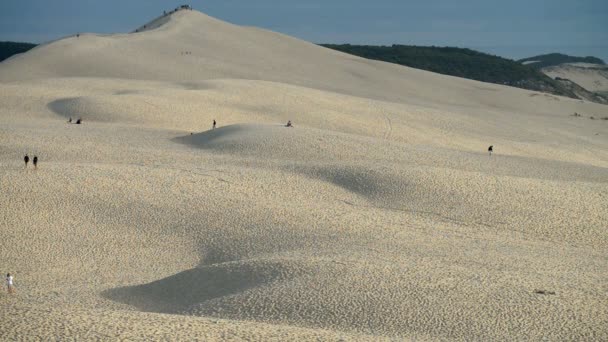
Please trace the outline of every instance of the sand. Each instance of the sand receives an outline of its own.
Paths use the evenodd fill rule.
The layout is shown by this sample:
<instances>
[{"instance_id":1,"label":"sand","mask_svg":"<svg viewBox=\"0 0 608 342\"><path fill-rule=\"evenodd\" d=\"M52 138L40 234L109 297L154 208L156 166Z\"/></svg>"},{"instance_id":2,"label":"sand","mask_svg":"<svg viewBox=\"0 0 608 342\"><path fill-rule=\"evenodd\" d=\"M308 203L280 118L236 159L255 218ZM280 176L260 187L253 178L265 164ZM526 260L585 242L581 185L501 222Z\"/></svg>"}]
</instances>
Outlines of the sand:
<instances>
[{"instance_id":1,"label":"sand","mask_svg":"<svg viewBox=\"0 0 608 342\"><path fill-rule=\"evenodd\" d=\"M608 94L608 66L588 63L568 63L555 66L543 68L542 72L553 78L559 77L571 80L586 89L593 92L597 92L601 94Z\"/></svg>"},{"instance_id":2,"label":"sand","mask_svg":"<svg viewBox=\"0 0 608 342\"><path fill-rule=\"evenodd\" d=\"M157 28L138 33L104 36L85 34L46 44L0 64L0 272L14 274L17 294L0 294L0 339L49 340L384 340L608 340L608 121L588 118L608 116L608 106L436 74L350 56L268 31L227 24L196 11L183 10L163 19ZM24 168L23 154L40 156L39 169ZM67 124L67 118L83 117L83 125ZM494 145L495 154L488 156L487 146ZM291 119L295 128L283 127ZM210 130L214 118L219 128Z\"/></svg>"}]
</instances>

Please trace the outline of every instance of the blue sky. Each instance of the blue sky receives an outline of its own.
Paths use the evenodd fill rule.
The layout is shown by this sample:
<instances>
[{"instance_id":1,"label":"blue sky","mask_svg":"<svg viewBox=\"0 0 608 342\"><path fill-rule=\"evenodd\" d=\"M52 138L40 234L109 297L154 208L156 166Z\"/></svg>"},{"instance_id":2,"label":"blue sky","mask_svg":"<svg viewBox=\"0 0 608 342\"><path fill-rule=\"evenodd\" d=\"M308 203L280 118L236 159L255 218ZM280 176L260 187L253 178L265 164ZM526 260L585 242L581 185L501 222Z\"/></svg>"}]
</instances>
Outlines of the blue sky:
<instances>
[{"instance_id":1,"label":"blue sky","mask_svg":"<svg viewBox=\"0 0 608 342\"><path fill-rule=\"evenodd\" d=\"M387 0L225 0L187 1L135 0L0 0L0 40L42 42L79 32L94 32L101 33L128 32L145 23L162 12L187 2L196 9L223 20L242 25L257 26L284 33L317 43L402 44L467 47L511 58L520 58L542 53L561 52L576 55L593 55L608 61L608 0L501 0L429 0L423 1Z\"/></svg>"}]
</instances>

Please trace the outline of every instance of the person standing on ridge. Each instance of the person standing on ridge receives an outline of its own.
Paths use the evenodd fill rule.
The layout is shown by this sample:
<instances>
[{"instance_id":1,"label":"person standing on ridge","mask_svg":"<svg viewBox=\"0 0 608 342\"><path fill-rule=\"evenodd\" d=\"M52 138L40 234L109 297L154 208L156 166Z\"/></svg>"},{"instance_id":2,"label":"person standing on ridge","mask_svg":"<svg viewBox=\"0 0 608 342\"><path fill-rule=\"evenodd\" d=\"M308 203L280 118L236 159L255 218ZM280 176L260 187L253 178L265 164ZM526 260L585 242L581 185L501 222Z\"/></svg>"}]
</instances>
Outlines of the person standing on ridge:
<instances>
[{"instance_id":1,"label":"person standing on ridge","mask_svg":"<svg viewBox=\"0 0 608 342\"><path fill-rule=\"evenodd\" d=\"M38 158L39 157L35 156L33 158L33 164L35 169L37 169Z\"/></svg>"},{"instance_id":2,"label":"person standing on ridge","mask_svg":"<svg viewBox=\"0 0 608 342\"><path fill-rule=\"evenodd\" d=\"M27 154L24 156L25 168L27 168L27 165L29 161L29 157Z\"/></svg>"},{"instance_id":3,"label":"person standing on ridge","mask_svg":"<svg viewBox=\"0 0 608 342\"><path fill-rule=\"evenodd\" d=\"M492 146L489 146L488 150L490 157L492 155L493 149L493 145L491 145Z\"/></svg>"},{"instance_id":4,"label":"person standing on ridge","mask_svg":"<svg viewBox=\"0 0 608 342\"><path fill-rule=\"evenodd\" d=\"M216 124L217 124L215 119L214 118L213 123L212 129L215 129L216 128Z\"/></svg>"}]
</instances>

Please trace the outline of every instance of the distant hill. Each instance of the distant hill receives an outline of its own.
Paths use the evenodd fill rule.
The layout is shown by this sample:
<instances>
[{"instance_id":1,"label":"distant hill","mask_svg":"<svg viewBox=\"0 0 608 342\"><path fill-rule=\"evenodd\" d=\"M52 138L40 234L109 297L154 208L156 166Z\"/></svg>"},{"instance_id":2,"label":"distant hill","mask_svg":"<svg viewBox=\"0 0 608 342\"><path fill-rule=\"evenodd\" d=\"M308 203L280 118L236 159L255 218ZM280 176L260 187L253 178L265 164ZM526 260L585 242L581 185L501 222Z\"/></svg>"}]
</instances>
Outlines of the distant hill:
<instances>
[{"instance_id":1,"label":"distant hill","mask_svg":"<svg viewBox=\"0 0 608 342\"><path fill-rule=\"evenodd\" d=\"M429 47L398 45L383 46L321 44L322 46L365 58L388 62L448 75L477 80L479 81L507 85L536 91L540 91L575 98L579 98L575 92L561 83L547 76L540 71L512 60L475 51L470 49L450 47Z\"/></svg>"},{"instance_id":2,"label":"distant hill","mask_svg":"<svg viewBox=\"0 0 608 342\"><path fill-rule=\"evenodd\" d=\"M536 69L541 69L547 67L554 66L566 63L584 63L605 65L605 62L603 60L596 57L589 56L587 57L581 57L569 56L564 54L556 53L551 53L527 58L519 60L520 63L525 64Z\"/></svg>"},{"instance_id":3,"label":"distant hill","mask_svg":"<svg viewBox=\"0 0 608 342\"><path fill-rule=\"evenodd\" d=\"M16 54L22 53L27 51L38 45L35 44L18 42L10 42L6 41L4 42L0 42L0 62Z\"/></svg>"}]
</instances>

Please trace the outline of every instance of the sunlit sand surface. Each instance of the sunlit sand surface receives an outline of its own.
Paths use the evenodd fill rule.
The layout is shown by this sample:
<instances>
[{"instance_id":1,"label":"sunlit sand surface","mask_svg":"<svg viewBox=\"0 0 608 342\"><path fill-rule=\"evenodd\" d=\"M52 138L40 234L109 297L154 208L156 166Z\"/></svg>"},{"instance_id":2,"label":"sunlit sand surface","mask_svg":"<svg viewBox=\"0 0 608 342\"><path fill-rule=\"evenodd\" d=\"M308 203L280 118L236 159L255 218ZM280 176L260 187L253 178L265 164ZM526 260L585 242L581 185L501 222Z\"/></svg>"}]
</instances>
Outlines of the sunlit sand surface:
<instances>
[{"instance_id":1,"label":"sunlit sand surface","mask_svg":"<svg viewBox=\"0 0 608 342\"><path fill-rule=\"evenodd\" d=\"M447 76L354 57L265 30L235 26L186 9L170 16L148 31L107 36L83 34L49 43L0 64L0 271L15 275L16 295L0 294L0 339L51 340L127 339L148 340L447 340L608 340L608 121L587 118L608 116L608 106ZM39 169L24 168L24 153L40 157ZM66 123L82 117L82 125ZM294 128L283 127L291 119Z\"/></svg>"}]
</instances>

